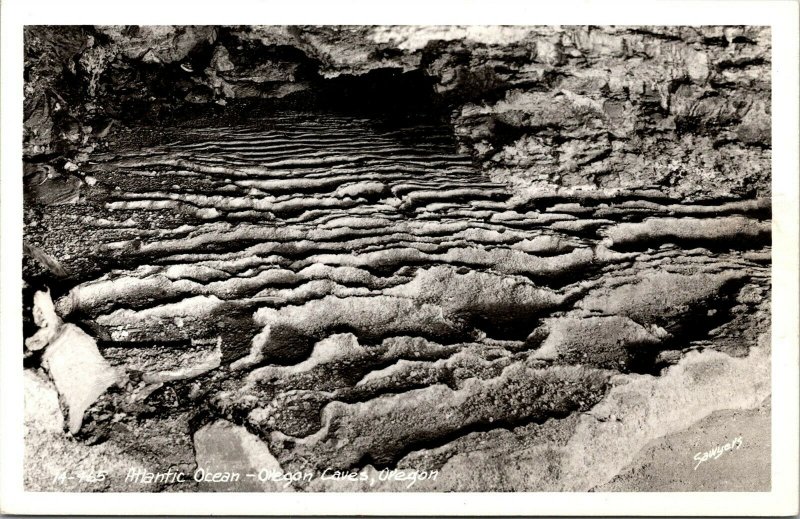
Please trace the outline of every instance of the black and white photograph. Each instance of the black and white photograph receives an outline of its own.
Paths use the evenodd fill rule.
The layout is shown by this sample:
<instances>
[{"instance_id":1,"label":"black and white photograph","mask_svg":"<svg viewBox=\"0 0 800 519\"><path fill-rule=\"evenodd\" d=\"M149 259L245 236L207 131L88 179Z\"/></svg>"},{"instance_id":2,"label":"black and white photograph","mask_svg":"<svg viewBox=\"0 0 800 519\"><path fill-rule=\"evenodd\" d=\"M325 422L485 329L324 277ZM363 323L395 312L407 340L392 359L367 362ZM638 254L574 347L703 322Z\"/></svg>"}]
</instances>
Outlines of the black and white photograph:
<instances>
[{"instance_id":1,"label":"black and white photograph","mask_svg":"<svg viewBox=\"0 0 800 519\"><path fill-rule=\"evenodd\" d=\"M796 298L776 309L775 290L797 297L797 263L776 270L775 247L796 247L797 164L774 168L775 115L783 109L773 94L778 39L771 24L538 24L520 24L21 24L21 121L11 121L22 148L2 177L16 175L18 209L16 273L3 272L4 293L17 303L14 319L20 340L2 340L18 378L12 389L3 378L4 398L20 398L21 492L35 494L204 494L235 493L388 494L511 493L613 494L638 493L762 493L794 483L786 511L797 510L797 413L774 398L774 354L785 355L789 392L797 390ZM791 456L795 474L775 479L781 451ZM793 440L787 451L774 444L778 417Z\"/></svg>"}]
</instances>

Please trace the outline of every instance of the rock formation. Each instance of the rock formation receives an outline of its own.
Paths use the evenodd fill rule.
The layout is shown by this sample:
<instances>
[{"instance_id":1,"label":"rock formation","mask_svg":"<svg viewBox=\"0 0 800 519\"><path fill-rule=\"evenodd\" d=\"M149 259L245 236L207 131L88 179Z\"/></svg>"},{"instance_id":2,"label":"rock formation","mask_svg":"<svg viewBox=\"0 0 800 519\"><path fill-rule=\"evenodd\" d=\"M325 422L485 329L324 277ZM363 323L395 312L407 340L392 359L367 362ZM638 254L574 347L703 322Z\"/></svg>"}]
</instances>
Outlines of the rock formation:
<instances>
[{"instance_id":1,"label":"rock formation","mask_svg":"<svg viewBox=\"0 0 800 519\"><path fill-rule=\"evenodd\" d=\"M367 490L588 490L604 488L656 439L680 432L716 411L758 409L769 396L770 320L770 33L760 27L127 27L29 27L26 31L25 143L27 328L26 385L42 395L26 400L29 487L57 490L49 468L36 468L34 459L62 466L85 450L110 470L102 490ZM73 405L69 371L53 371L54 327L69 327L86 338L90 396ZM310 479L146 483L126 479L128 465L159 473L167 469L312 474ZM69 437L52 424L56 391L69 408ZM436 478L382 480L382 472L437 472ZM40 313L44 285L55 297L52 319L42 320ZM334 480L322 478L328 469L364 476ZM98 490L97 482L83 482L77 489ZM53 387L38 366L49 367Z\"/></svg>"}]
</instances>

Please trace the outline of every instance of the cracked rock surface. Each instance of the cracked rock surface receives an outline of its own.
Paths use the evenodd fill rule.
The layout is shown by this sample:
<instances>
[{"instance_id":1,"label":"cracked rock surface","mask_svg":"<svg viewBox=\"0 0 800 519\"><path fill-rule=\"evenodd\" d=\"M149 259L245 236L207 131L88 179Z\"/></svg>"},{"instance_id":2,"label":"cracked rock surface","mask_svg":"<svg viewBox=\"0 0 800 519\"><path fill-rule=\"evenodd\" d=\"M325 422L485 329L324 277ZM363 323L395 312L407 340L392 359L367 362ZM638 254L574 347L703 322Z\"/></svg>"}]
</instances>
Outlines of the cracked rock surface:
<instances>
[{"instance_id":1,"label":"cracked rock surface","mask_svg":"<svg viewBox=\"0 0 800 519\"><path fill-rule=\"evenodd\" d=\"M329 27L85 27L29 31L26 169L26 304L35 322L26 321L26 483L31 489L62 490L52 474L84 452L110 472L101 487L83 481L77 490L143 491L585 491L607 487L643 490L629 474L660 437L672 438L716 411L758 409L769 395L771 223L770 181L769 30L759 28ZM44 371L57 351L38 313L41 286L51 288L55 318L91 341L96 353L71 355L70 362L101 362L119 377L83 402L78 421L61 377ZM125 478L132 466L163 473L166 469L311 474L310 479L132 483ZM421 114L368 113L352 108L345 91L362 93L390 83L410 86L398 106L413 102ZM385 470L436 472L437 478L382 480ZM323 479L325 470L361 474L365 478ZM340 102L338 111L319 104L332 98ZM67 434L59 406L69 406Z\"/></svg>"}]
</instances>

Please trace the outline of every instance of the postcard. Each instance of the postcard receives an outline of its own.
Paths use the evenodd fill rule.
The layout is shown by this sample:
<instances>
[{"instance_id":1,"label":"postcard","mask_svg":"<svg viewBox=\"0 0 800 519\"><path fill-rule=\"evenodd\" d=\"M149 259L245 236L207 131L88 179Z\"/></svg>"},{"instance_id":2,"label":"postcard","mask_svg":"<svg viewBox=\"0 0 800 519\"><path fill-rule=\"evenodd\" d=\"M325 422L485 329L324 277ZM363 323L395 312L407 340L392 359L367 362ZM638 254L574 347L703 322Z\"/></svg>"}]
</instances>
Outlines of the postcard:
<instances>
[{"instance_id":1,"label":"postcard","mask_svg":"<svg viewBox=\"0 0 800 519\"><path fill-rule=\"evenodd\" d=\"M543 7L490 2L397 5L328 4L236 2L108 4L34 2L3 3L2 293L3 303L3 510L10 513L197 514L773 515L797 513L798 265L798 46L797 2L586 2Z\"/></svg>"}]
</instances>

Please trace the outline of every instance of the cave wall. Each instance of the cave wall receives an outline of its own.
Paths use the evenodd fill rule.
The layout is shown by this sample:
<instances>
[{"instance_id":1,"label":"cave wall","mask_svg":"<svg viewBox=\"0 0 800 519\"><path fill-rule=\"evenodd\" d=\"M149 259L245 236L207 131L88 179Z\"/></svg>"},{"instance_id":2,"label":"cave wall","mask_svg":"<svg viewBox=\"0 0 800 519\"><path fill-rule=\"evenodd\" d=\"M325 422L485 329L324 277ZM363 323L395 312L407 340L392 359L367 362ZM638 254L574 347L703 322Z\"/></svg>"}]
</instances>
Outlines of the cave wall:
<instances>
[{"instance_id":1,"label":"cave wall","mask_svg":"<svg viewBox=\"0 0 800 519\"><path fill-rule=\"evenodd\" d=\"M547 192L636 190L689 199L750 198L770 196L770 99L771 33L767 27L628 27L284 26L35 26L26 28L24 157L29 162L50 162L57 168L74 168L114 129L145 118L156 122L190 107L228 107L244 102L291 102L304 107L436 112L451 120L463 152L470 154L490 177L513 185L519 197L535 197Z\"/></svg>"}]
</instances>

